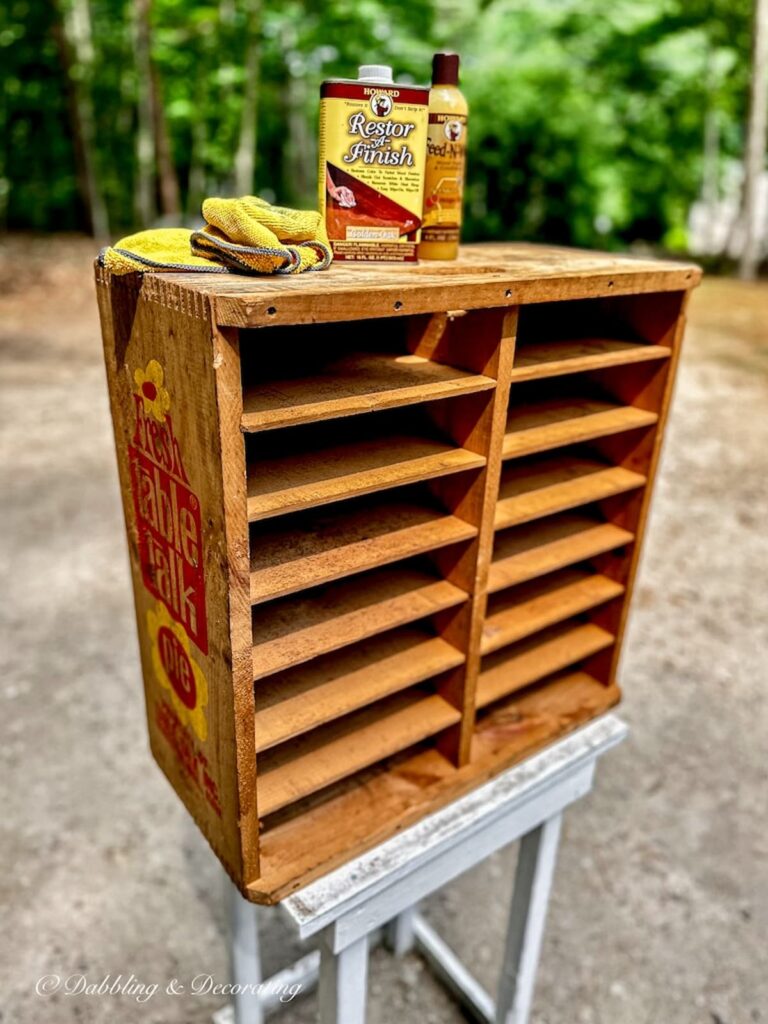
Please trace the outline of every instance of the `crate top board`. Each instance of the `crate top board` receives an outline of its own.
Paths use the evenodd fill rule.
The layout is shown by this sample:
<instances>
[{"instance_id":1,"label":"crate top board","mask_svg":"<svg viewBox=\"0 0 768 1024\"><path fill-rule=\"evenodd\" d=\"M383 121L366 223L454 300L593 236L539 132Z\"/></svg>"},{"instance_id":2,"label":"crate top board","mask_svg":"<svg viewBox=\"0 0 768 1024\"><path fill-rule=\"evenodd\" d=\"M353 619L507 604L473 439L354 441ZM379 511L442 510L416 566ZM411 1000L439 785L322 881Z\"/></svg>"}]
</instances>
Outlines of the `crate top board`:
<instances>
[{"instance_id":1,"label":"crate top board","mask_svg":"<svg viewBox=\"0 0 768 1024\"><path fill-rule=\"evenodd\" d=\"M323 322L518 305L538 302L692 289L698 282L702 272L693 264L520 243L485 243L463 246L457 261L414 264L334 264L327 271L288 276L251 277L243 275L184 273L146 275L142 287L144 297L198 316L210 316L222 327L250 327Z\"/></svg>"}]
</instances>

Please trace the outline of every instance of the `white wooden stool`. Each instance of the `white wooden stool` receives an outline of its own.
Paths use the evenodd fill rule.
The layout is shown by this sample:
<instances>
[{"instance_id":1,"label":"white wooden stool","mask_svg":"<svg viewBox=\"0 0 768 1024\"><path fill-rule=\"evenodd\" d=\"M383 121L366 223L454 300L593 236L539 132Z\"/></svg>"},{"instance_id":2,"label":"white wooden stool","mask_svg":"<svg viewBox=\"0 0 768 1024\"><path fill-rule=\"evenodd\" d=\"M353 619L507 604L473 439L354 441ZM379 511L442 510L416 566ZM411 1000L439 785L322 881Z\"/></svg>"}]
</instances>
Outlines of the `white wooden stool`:
<instances>
[{"instance_id":1,"label":"white wooden stool","mask_svg":"<svg viewBox=\"0 0 768 1024\"><path fill-rule=\"evenodd\" d=\"M386 926L385 937L396 955L416 948L474 1019L489 1024L528 1024L563 811L591 790L597 759L625 738L628 728L612 713L591 723L430 816L414 826L283 900L280 906L302 940L318 935L320 947L269 979L262 979L257 918L258 908L234 892L232 956L234 985L242 989L234 998L234 1005L216 1013L215 1024L262 1024L265 1013L282 1005L280 997L298 985L304 993L319 981L319 1019L322 1024L364 1024L366 1012L368 951L370 940ZM502 972L495 1002L416 909L419 902L486 858L517 839L521 841L510 910Z\"/></svg>"}]
</instances>

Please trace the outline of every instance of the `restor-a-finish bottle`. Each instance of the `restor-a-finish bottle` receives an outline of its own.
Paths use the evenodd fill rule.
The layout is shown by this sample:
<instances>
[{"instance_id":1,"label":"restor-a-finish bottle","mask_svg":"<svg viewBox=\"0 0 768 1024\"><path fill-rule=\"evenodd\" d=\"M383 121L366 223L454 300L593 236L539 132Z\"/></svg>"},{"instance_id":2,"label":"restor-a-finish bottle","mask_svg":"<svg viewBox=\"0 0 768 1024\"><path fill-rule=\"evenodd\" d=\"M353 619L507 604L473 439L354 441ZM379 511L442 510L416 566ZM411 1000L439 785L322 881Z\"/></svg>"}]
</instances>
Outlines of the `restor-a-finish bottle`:
<instances>
[{"instance_id":1,"label":"restor-a-finish bottle","mask_svg":"<svg viewBox=\"0 0 768 1024\"><path fill-rule=\"evenodd\" d=\"M390 66L362 65L357 80L331 79L321 85L319 148L319 203L336 260L415 262L422 213L429 93L426 87L394 83Z\"/></svg>"},{"instance_id":2,"label":"restor-a-finish bottle","mask_svg":"<svg viewBox=\"0 0 768 1024\"><path fill-rule=\"evenodd\" d=\"M457 258L462 216L462 203L464 184L467 130L468 105L458 86L459 78L459 56L452 53L436 53L433 59L432 87L429 96L429 118L421 242L418 248L419 258L448 260Z\"/></svg>"}]
</instances>

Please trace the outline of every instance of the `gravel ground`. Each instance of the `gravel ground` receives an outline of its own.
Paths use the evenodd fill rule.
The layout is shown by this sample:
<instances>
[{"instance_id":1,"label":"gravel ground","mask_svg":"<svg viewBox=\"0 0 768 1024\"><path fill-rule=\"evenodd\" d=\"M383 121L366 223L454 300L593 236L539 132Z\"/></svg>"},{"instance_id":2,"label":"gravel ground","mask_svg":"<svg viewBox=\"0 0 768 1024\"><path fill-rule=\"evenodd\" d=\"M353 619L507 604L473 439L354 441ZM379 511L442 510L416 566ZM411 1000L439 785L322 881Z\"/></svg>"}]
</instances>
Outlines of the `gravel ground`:
<instances>
[{"instance_id":1,"label":"gravel ground","mask_svg":"<svg viewBox=\"0 0 768 1024\"><path fill-rule=\"evenodd\" d=\"M17 1023L203 1024L225 1000L221 996L163 994L168 980L207 974L227 982L224 888L218 864L147 753L128 571L90 268L91 244L79 239L10 239L0 249L0 316L2 409L0 563L3 569L1 706L4 732L0 763L6 785L0 849L6 869L0 879L0 1021ZM768 1024L768 724L764 672L768 635L768 286L712 280L697 292L622 670L626 696L621 712L632 728L631 740L604 760L594 792L567 818L538 987L533 1024ZM498 965L515 850L500 853L429 903L427 914L489 987ZM450 1024L464 1019L414 955L397 963L380 949L372 955L370 1024ZM134 978L161 988L142 1004L129 995L35 995L35 983L45 974ZM293 952L278 917L267 913L267 968L276 969ZM314 1020L315 999L298 999L277 1019L292 1024Z\"/></svg>"}]
</instances>

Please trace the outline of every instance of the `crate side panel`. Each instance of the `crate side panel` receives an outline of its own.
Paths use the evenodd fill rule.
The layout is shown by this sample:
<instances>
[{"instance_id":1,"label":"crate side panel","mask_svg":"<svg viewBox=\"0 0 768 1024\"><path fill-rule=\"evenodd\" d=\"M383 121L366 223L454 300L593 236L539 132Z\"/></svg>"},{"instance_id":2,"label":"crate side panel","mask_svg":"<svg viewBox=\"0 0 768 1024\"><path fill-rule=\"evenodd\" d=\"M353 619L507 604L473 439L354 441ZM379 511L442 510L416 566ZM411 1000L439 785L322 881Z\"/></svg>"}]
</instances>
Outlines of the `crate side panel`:
<instances>
[{"instance_id":1,"label":"crate side panel","mask_svg":"<svg viewBox=\"0 0 768 1024\"><path fill-rule=\"evenodd\" d=\"M235 882L244 885L239 819L250 814L249 792L238 793L230 619L230 576L225 527L225 509L213 331L204 303L189 309L172 309L145 299L135 277L114 278L98 273L98 290L107 372L131 568L151 747L155 758Z\"/></svg>"}]
</instances>

